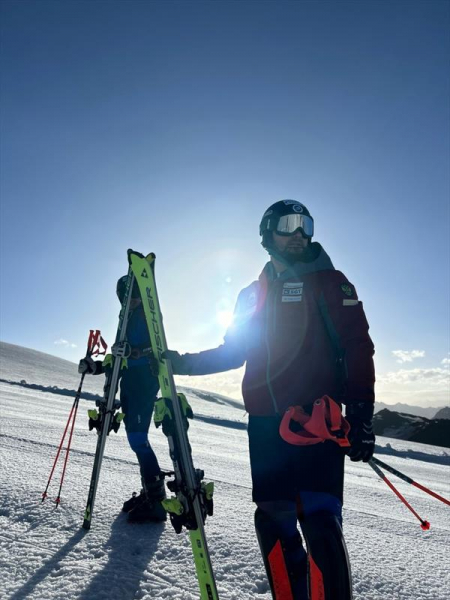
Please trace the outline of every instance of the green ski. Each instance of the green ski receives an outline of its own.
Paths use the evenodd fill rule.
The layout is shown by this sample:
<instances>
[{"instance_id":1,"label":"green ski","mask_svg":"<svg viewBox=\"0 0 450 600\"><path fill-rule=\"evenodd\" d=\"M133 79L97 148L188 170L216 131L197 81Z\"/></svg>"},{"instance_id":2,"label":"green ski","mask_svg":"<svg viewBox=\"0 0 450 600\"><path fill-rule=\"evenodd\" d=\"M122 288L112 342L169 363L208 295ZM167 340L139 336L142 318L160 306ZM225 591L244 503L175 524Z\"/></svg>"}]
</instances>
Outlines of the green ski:
<instances>
[{"instance_id":1,"label":"green ski","mask_svg":"<svg viewBox=\"0 0 450 600\"><path fill-rule=\"evenodd\" d=\"M130 266L128 273L126 288L123 304L120 312L115 344L116 349L113 355L106 357L104 362L110 359L111 363L106 378L104 388L104 396L102 400L97 402L97 408L88 411L90 419L90 429L95 428L98 434L94 462L83 523L83 528L89 530L91 526L93 511L106 442L107 437L111 430L117 431L123 416L118 410L120 403L116 400L116 396L121 368L129 350L129 345L126 340L126 333L130 308L131 291L133 286L134 277Z\"/></svg>"},{"instance_id":2,"label":"green ski","mask_svg":"<svg viewBox=\"0 0 450 600\"><path fill-rule=\"evenodd\" d=\"M154 274L155 254L145 256L129 249L128 254L129 263L139 287L141 295L153 353L158 362L159 370L158 375L162 397L155 406L155 422L157 426L162 425L163 431L167 437L174 470L174 480L167 483L168 489L176 495L163 502L176 532L180 533L183 527L189 530L190 538L200 592L200 600L218 600L218 595L205 534L204 523L207 515L212 515L212 505L213 483L203 483L204 472L194 468L187 432L188 426L188 418L192 418L192 412L184 396L176 391L171 363L162 357L167 345Z\"/></svg>"}]
</instances>

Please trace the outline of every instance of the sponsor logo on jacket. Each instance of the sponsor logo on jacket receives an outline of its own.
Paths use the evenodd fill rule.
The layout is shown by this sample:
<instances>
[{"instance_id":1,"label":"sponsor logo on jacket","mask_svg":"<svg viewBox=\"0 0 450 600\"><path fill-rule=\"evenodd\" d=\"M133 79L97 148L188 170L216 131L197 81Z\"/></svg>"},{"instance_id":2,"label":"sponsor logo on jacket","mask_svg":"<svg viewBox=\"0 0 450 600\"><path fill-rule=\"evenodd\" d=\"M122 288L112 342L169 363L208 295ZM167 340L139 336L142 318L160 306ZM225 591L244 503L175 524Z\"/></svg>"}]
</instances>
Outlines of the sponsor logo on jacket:
<instances>
[{"instance_id":1,"label":"sponsor logo on jacket","mask_svg":"<svg viewBox=\"0 0 450 600\"><path fill-rule=\"evenodd\" d=\"M283 284L282 295L282 302L298 302L302 301L303 293L303 282L286 282Z\"/></svg>"}]
</instances>

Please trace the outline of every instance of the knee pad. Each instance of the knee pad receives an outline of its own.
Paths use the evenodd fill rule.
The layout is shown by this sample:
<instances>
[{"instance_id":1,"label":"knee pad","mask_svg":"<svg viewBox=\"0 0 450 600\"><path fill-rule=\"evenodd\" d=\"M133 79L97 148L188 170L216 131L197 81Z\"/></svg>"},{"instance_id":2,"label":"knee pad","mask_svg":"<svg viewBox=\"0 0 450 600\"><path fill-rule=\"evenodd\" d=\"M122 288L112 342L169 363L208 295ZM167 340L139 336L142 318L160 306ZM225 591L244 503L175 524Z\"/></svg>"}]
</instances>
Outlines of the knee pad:
<instances>
[{"instance_id":1,"label":"knee pad","mask_svg":"<svg viewBox=\"0 0 450 600\"><path fill-rule=\"evenodd\" d=\"M286 536L286 526L280 527L280 521L258 507L255 512L255 526L257 537L273 596L277 600L307 600L307 564L306 553L302 545L301 538L298 530L294 526L294 533Z\"/></svg>"},{"instance_id":2,"label":"knee pad","mask_svg":"<svg viewBox=\"0 0 450 600\"><path fill-rule=\"evenodd\" d=\"M309 595L311 600L352 600L351 574L347 551L339 519L336 515L328 512L317 512L305 518L300 524L307 544L309 569L308 578Z\"/></svg>"},{"instance_id":3,"label":"knee pad","mask_svg":"<svg viewBox=\"0 0 450 600\"><path fill-rule=\"evenodd\" d=\"M147 433L141 432L127 432L127 436L129 444L131 448L136 454L144 452L150 448Z\"/></svg>"}]
</instances>

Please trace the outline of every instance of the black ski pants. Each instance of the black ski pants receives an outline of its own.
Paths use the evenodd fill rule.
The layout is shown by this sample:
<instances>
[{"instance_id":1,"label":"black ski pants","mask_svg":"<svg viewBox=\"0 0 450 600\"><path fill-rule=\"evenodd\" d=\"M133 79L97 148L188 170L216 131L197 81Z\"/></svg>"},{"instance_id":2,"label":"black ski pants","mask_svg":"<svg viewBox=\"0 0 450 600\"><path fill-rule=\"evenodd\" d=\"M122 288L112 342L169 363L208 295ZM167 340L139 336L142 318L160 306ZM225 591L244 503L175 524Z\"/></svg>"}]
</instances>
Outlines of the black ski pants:
<instances>
[{"instance_id":1,"label":"black ski pants","mask_svg":"<svg viewBox=\"0 0 450 600\"><path fill-rule=\"evenodd\" d=\"M144 483L154 482L154 477L160 475L160 468L155 454L148 439L148 433L151 422L155 402L159 387L158 379L152 374L149 366L145 364L131 367L122 371L120 387L120 398L122 410L125 414L124 421L128 440L131 448L136 454L140 467L141 477Z\"/></svg>"},{"instance_id":2,"label":"black ski pants","mask_svg":"<svg viewBox=\"0 0 450 600\"><path fill-rule=\"evenodd\" d=\"M250 417L248 430L253 489L253 499L257 506L255 514L255 528L274 600L352 600L351 577L346 548L341 528L344 466L344 451L336 444L330 441L310 446L293 446L282 440L279 434L280 419L276 417ZM306 543L306 551L303 545L298 523Z\"/></svg>"}]
</instances>

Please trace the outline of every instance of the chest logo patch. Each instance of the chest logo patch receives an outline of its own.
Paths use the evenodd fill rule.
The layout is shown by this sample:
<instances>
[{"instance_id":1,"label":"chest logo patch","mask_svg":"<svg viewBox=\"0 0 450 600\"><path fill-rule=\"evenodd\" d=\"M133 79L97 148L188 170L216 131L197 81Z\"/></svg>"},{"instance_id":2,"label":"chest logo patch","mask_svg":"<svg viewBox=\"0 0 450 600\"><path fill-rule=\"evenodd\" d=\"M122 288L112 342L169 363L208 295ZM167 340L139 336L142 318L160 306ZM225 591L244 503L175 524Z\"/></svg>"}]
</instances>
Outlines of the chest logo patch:
<instances>
[{"instance_id":1,"label":"chest logo patch","mask_svg":"<svg viewBox=\"0 0 450 600\"><path fill-rule=\"evenodd\" d=\"M297 282L293 283L289 282L283 283L282 296L282 302L298 302L302 301L303 293L303 282Z\"/></svg>"},{"instance_id":2,"label":"chest logo patch","mask_svg":"<svg viewBox=\"0 0 450 600\"><path fill-rule=\"evenodd\" d=\"M341 290L348 296L352 296L353 294L353 289L350 285L346 284L342 284L341 286Z\"/></svg>"}]
</instances>

